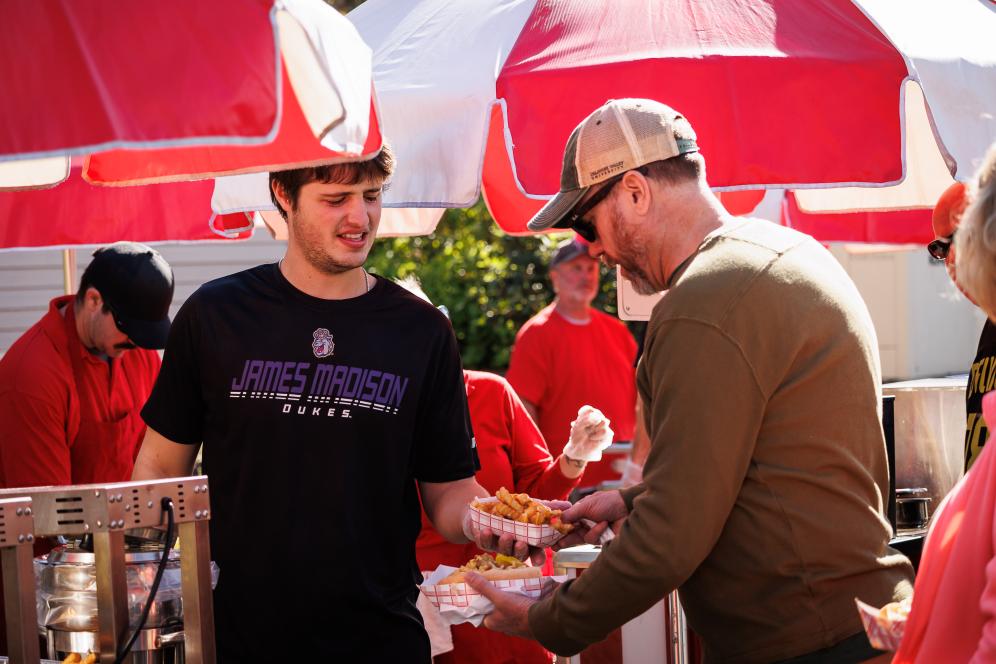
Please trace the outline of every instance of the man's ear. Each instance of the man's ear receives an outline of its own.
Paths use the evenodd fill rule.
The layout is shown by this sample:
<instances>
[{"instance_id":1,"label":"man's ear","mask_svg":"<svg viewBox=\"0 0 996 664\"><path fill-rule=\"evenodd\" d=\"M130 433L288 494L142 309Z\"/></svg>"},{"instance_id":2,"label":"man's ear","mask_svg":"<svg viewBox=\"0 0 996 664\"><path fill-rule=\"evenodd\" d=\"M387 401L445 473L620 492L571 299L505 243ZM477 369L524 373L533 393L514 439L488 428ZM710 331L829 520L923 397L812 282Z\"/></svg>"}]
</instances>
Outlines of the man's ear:
<instances>
[{"instance_id":1,"label":"man's ear","mask_svg":"<svg viewBox=\"0 0 996 664\"><path fill-rule=\"evenodd\" d=\"M289 212L292 208L290 200L282 184L277 180L271 180L270 185L271 189L280 206L285 212Z\"/></svg>"},{"instance_id":2,"label":"man's ear","mask_svg":"<svg viewBox=\"0 0 996 664\"><path fill-rule=\"evenodd\" d=\"M87 288L83 302L84 308L96 311L100 311L103 303L101 295L97 289L91 286Z\"/></svg>"},{"instance_id":3,"label":"man's ear","mask_svg":"<svg viewBox=\"0 0 996 664\"><path fill-rule=\"evenodd\" d=\"M626 173L620 183L623 193L626 198L625 203L631 206L634 211L640 215L645 215L649 213L651 207L653 192L650 180L640 172L634 170Z\"/></svg>"}]
</instances>

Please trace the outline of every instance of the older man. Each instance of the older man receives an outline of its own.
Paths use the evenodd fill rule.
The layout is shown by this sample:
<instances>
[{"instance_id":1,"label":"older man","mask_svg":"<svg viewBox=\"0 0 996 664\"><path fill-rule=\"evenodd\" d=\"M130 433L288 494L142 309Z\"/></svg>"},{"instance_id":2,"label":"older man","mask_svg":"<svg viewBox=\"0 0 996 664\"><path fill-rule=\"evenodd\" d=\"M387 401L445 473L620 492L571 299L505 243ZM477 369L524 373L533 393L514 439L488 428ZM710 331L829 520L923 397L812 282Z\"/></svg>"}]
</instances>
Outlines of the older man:
<instances>
[{"instance_id":1,"label":"older man","mask_svg":"<svg viewBox=\"0 0 996 664\"><path fill-rule=\"evenodd\" d=\"M576 237L560 243L549 265L550 280L556 296L554 301L529 320L518 332L506 378L521 398L525 407L540 429L551 451L555 456L563 452L574 420L582 406L591 405L602 411L611 422L615 442L631 442L634 434L636 400L635 373L636 343L629 331L619 320L593 308L591 304L599 290L599 262L589 256L587 243ZM602 481L619 479L620 475L612 467L612 461L624 458L620 455L605 455L601 460L589 463L582 483L591 487ZM568 458L567 462L582 467L583 461Z\"/></svg>"},{"instance_id":2,"label":"older man","mask_svg":"<svg viewBox=\"0 0 996 664\"><path fill-rule=\"evenodd\" d=\"M496 609L484 622L489 627L535 638L558 654L574 654L647 609L677 587L691 626L703 637L708 661L767 662L854 662L874 657L855 610L855 597L877 606L909 595L912 570L908 560L889 547L890 528L883 511L889 476L880 415L880 373L876 339L870 317L853 283L832 256L813 238L763 221L732 218L709 190L692 126L673 109L652 100L612 100L585 119L568 139L559 194L529 223L532 230L568 225L591 241L591 253L615 265L644 293L668 291L652 313L637 379L652 445L644 470L644 482L624 491L603 492L586 498L564 515L573 522L584 516L601 523L586 533L591 539L613 521L619 534L587 571L539 603L498 592L478 576L470 582L495 601Z\"/></svg>"},{"instance_id":3,"label":"older man","mask_svg":"<svg viewBox=\"0 0 996 664\"><path fill-rule=\"evenodd\" d=\"M988 429L982 414L982 396L996 387L996 325L987 317L981 333L976 355L971 367L966 388L966 431L964 445L965 471L969 470L980 454L988 438ZM958 281L955 266L954 238L963 213L968 204L967 185L956 181L940 197L933 211L932 222L935 239L927 245L928 254L936 260L943 261L952 281L970 301L974 301L964 291Z\"/></svg>"}]
</instances>

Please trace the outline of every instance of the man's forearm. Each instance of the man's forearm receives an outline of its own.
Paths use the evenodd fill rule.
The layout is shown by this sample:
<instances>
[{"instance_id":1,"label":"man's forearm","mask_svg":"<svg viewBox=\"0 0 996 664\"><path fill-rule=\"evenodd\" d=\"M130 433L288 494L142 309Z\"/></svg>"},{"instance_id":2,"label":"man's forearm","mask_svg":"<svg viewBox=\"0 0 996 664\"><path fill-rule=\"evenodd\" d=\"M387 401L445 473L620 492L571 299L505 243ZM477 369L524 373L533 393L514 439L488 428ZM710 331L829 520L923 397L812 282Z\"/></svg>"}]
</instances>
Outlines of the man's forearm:
<instances>
[{"instance_id":1,"label":"man's forearm","mask_svg":"<svg viewBox=\"0 0 996 664\"><path fill-rule=\"evenodd\" d=\"M197 445L182 445L171 441L152 429L148 427L139 454L136 460L132 474L132 480L149 480L189 475L193 468L198 449Z\"/></svg>"},{"instance_id":2,"label":"man's forearm","mask_svg":"<svg viewBox=\"0 0 996 664\"><path fill-rule=\"evenodd\" d=\"M476 479L472 478L446 483L420 483L422 498L426 513L436 530L447 540L454 543L463 543L469 540L463 529L464 516L470 504L475 498L488 496L489 492L478 484Z\"/></svg>"}]
</instances>

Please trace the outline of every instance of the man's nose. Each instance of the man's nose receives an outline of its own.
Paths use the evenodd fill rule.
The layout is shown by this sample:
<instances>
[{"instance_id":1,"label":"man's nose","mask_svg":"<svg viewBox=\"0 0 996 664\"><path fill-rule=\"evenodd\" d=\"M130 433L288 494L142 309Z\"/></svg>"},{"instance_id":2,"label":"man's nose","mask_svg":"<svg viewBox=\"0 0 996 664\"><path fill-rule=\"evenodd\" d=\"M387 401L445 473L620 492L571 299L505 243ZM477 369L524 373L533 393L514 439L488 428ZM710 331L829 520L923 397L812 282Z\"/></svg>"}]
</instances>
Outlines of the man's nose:
<instances>
[{"instance_id":1,"label":"man's nose","mask_svg":"<svg viewBox=\"0 0 996 664\"><path fill-rule=\"evenodd\" d=\"M594 259L597 260L602 256L603 252L603 248L601 244L600 239L596 238L596 239L588 244L587 251L589 256Z\"/></svg>"}]
</instances>

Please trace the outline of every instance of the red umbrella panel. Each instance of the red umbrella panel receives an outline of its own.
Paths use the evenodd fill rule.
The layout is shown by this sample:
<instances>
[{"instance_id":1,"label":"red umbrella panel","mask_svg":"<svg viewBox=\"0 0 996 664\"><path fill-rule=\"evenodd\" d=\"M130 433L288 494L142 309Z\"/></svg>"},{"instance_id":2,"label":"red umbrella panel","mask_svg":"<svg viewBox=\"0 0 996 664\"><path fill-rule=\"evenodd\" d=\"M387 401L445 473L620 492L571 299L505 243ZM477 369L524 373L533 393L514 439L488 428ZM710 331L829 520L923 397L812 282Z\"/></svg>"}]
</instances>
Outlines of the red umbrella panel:
<instances>
[{"instance_id":1,"label":"red umbrella panel","mask_svg":"<svg viewBox=\"0 0 996 664\"><path fill-rule=\"evenodd\" d=\"M374 75L380 97L380 119L402 165L385 197L386 206L401 208L462 207L473 204L482 191L500 227L511 233L523 232L526 212L558 191L561 154L571 130L592 110L611 98L646 97L665 102L683 113L697 130L711 185L722 190L846 187L889 188L907 178L906 85L919 88L925 126L937 141L928 141L950 173L969 178L974 160L996 135L991 109L996 102L996 54L990 45L996 14L975 0L952 0L943 4L914 0L896 8L887 0L720 0L648 3L638 0L597 3L580 0L483 0L472 7L443 0L368 0L348 15L374 50ZM932 25L959 28L941 34Z\"/></svg>"},{"instance_id":2,"label":"red umbrella panel","mask_svg":"<svg viewBox=\"0 0 996 664\"><path fill-rule=\"evenodd\" d=\"M124 239L147 243L154 242L244 239L251 235L252 225L245 215L212 216L210 206L213 184L211 180L135 187L109 188L91 187L79 177L78 169L74 169L74 176L58 188L28 191L0 192L0 250L19 248L63 248L84 245L101 245Z\"/></svg>"},{"instance_id":3,"label":"red umbrella panel","mask_svg":"<svg viewBox=\"0 0 996 664\"><path fill-rule=\"evenodd\" d=\"M159 144L234 143L261 143L271 139L278 120L278 55L271 0L230 0L121 3L104 0L82 3L71 0L34 0L6 3L0 27L0 87L4 92L0 105L0 159L79 154L112 147L135 147Z\"/></svg>"},{"instance_id":4,"label":"red umbrella panel","mask_svg":"<svg viewBox=\"0 0 996 664\"><path fill-rule=\"evenodd\" d=\"M371 52L349 21L321 0L273 0L270 18L279 31L279 53L274 54L275 34L271 31L266 41L239 45L251 62L254 48L271 69L269 99L275 107L265 144L237 144L229 140L192 139L179 132L171 143L114 143L97 146L84 163L83 176L90 183L117 186L193 180L229 174L265 171L346 160L369 158L381 148L381 137L377 126L371 79ZM227 106L213 96L214 78L200 75L200 67L210 71L211 62L200 62L189 54L226 58L209 33L202 36L210 49L184 35L176 37L164 51L175 52L176 67L191 84L181 92L182 104L191 114L201 113L200 99L207 99L213 112L232 125L258 100L252 98ZM0 166L0 187L25 189L57 184L60 179L45 175L28 181L24 176L36 161L20 161L21 172ZM151 89L135 86L146 105L168 107L175 103L174 91L167 87ZM225 76L231 86L246 78L246 91L252 95L253 68L237 66ZM160 119L153 114L140 115L139 120L154 125ZM142 58L135 55L136 67L140 69ZM131 54L117 51L122 61ZM74 147L72 153L91 151ZM44 97L36 100L42 106Z\"/></svg>"}]
</instances>

